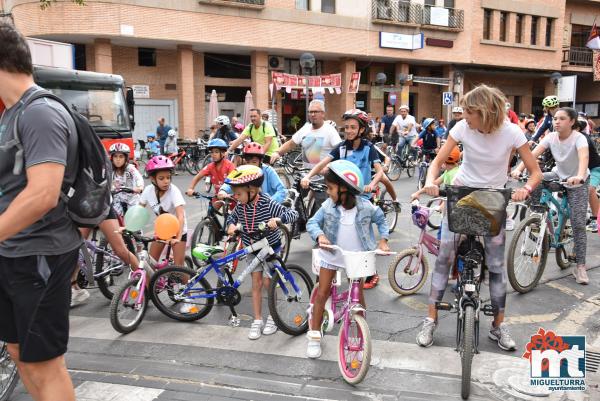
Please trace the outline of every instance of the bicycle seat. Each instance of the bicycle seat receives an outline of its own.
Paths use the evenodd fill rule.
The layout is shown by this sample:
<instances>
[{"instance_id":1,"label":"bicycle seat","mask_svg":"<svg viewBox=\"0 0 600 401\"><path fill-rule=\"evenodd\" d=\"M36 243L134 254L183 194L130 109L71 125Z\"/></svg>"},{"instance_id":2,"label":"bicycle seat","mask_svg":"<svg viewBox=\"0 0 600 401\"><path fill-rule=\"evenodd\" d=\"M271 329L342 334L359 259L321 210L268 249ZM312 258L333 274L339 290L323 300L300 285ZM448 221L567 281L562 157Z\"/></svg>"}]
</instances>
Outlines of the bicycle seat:
<instances>
[{"instance_id":1,"label":"bicycle seat","mask_svg":"<svg viewBox=\"0 0 600 401\"><path fill-rule=\"evenodd\" d=\"M192 251L192 256L200 260L206 260L216 254L224 253L224 249L222 247L214 246L203 244L198 244Z\"/></svg>"}]
</instances>

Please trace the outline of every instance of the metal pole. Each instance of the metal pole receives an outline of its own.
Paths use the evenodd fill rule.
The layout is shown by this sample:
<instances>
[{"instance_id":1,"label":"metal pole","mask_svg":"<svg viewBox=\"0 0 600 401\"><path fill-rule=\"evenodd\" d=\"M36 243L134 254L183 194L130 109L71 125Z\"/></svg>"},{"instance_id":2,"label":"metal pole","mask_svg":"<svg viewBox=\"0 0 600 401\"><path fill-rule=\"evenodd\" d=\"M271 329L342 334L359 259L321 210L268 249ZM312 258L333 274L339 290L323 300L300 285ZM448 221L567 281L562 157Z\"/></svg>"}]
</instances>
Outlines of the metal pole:
<instances>
[{"instance_id":1,"label":"metal pole","mask_svg":"<svg viewBox=\"0 0 600 401\"><path fill-rule=\"evenodd\" d=\"M310 122L309 119L309 95L308 76L307 70L306 68L304 72L305 74L305 93L306 99L305 97L306 111L306 122Z\"/></svg>"}]
</instances>

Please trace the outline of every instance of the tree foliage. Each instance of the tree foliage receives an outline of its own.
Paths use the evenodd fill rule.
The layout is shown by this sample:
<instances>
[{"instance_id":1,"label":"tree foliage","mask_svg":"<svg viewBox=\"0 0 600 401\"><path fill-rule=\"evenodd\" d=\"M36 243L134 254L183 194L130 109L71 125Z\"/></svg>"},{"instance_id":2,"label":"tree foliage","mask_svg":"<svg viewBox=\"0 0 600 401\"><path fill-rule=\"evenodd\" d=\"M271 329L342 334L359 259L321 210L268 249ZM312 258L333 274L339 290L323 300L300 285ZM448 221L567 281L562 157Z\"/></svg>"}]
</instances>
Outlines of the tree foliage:
<instances>
[{"instance_id":1,"label":"tree foliage","mask_svg":"<svg viewBox=\"0 0 600 401\"><path fill-rule=\"evenodd\" d=\"M52 3L54 3L58 0L40 0L40 7L43 11L52 5ZM85 4L85 0L72 0L72 2L77 4L81 6L84 6Z\"/></svg>"}]
</instances>

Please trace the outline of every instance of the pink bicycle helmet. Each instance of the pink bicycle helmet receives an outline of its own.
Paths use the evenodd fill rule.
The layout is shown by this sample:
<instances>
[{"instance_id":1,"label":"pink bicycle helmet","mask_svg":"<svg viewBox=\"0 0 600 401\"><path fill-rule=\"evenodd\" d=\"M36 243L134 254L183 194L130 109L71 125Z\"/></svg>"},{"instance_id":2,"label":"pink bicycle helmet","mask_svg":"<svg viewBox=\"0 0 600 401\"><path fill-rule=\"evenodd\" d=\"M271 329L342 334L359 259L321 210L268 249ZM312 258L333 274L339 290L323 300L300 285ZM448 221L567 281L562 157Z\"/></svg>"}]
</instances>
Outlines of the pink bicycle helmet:
<instances>
[{"instance_id":1,"label":"pink bicycle helmet","mask_svg":"<svg viewBox=\"0 0 600 401\"><path fill-rule=\"evenodd\" d=\"M243 124L242 123L238 123L234 126L234 130L238 132L242 132L244 129L245 128Z\"/></svg>"},{"instance_id":2,"label":"pink bicycle helmet","mask_svg":"<svg viewBox=\"0 0 600 401\"><path fill-rule=\"evenodd\" d=\"M170 170L174 170L174 164L170 158L160 155L158 156L154 156L146 165L146 171L149 175L159 171Z\"/></svg>"},{"instance_id":3,"label":"pink bicycle helmet","mask_svg":"<svg viewBox=\"0 0 600 401\"><path fill-rule=\"evenodd\" d=\"M429 219L429 211L425 208L419 207L418 209L414 211L412 215L412 219L414 224L421 229L423 229L426 227L428 219Z\"/></svg>"}]
</instances>

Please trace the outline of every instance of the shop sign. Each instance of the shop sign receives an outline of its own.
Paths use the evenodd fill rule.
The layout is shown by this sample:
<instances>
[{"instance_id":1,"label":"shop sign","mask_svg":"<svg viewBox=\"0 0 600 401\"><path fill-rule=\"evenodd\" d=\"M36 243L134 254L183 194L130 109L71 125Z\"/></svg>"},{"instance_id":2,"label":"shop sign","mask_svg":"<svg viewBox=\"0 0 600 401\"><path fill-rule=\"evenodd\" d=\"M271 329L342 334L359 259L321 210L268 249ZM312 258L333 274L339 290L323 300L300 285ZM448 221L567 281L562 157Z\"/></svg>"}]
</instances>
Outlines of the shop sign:
<instances>
[{"instance_id":1,"label":"shop sign","mask_svg":"<svg viewBox=\"0 0 600 401\"><path fill-rule=\"evenodd\" d=\"M424 33L414 34L405 34L386 32L380 32L380 48L387 48L402 49L411 50L422 49L424 45Z\"/></svg>"}]
</instances>

